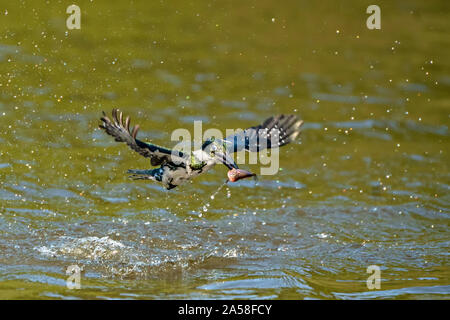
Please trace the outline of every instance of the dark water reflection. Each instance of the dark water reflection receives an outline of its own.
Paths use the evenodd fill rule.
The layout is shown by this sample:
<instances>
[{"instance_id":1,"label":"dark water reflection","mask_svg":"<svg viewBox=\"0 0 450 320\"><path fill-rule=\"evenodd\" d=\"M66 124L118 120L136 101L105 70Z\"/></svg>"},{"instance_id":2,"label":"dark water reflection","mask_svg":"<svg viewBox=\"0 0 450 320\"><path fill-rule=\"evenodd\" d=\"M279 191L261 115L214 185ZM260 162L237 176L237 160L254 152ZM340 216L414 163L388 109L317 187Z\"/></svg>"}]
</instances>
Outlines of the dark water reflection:
<instances>
[{"instance_id":1,"label":"dark water reflection","mask_svg":"<svg viewBox=\"0 0 450 320\"><path fill-rule=\"evenodd\" d=\"M251 1L245 4L234 2L223 4L148 4L89 3L82 7L82 30L66 32L64 5L10 3L0 22L0 144L0 298L113 298L132 299L159 298L405 299L449 298L450 290L448 260L449 244L449 107L448 6L447 2L380 2L383 20L382 30L372 31L365 29L365 5L359 2L287 3L277 7L269 1ZM212 196L223 184L226 170L219 167L190 184L167 192L158 185L127 180L126 169L147 167L149 163L97 130L99 114L118 106L143 127L139 137L171 147L170 134L176 128L193 129L193 120L203 120L203 128L244 128L256 124L275 113L296 113L306 121L300 142L282 148L279 174L225 186ZM76 264L82 268L81 290L66 289L67 266ZM369 290L366 284L370 264L381 267L381 289ZM243 166L259 172L259 165Z\"/></svg>"}]
</instances>

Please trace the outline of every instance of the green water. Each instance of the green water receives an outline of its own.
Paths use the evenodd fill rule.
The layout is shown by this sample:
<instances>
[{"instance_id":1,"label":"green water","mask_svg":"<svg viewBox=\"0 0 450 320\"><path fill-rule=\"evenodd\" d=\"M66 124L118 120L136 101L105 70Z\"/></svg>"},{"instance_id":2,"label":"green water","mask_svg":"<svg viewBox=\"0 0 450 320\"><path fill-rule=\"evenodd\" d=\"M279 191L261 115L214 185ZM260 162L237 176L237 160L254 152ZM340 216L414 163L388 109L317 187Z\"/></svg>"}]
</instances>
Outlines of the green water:
<instances>
[{"instance_id":1,"label":"green water","mask_svg":"<svg viewBox=\"0 0 450 320\"><path fill-rule=\"evenodd\" d=\"M292 299L421 299L450 297L449 238L449 190L450 30L448 1L377 1L381 9L381 30L366 29L368 1L257 1L214 2L158 1L113 2L109 1L77 1L81 9L81 30L66 30L66 1L1 1L0 13L0 299L106 298L135 299L247 298ZM108 112L117 106L142 127L139 137L171 148L170 133L177 128L193 129L193 120L203 120L203 128L243 128L257 124L275 113L295 113L305 121L301 140L280 149L280 172L274 176L260 176L258 182L245 180L226 186L210 199L226 178L226 167L218 167L187 185L168 191L155 183L129 180L125 170L149 168L148 161L97 129L102 109ZM80 290L66 288L66 268L72 264L82 267ZM381 289L369 290L366 284L370 264L381 268ZM259 165L241 166L258 172Z\"/></svg>"}]
</instances>

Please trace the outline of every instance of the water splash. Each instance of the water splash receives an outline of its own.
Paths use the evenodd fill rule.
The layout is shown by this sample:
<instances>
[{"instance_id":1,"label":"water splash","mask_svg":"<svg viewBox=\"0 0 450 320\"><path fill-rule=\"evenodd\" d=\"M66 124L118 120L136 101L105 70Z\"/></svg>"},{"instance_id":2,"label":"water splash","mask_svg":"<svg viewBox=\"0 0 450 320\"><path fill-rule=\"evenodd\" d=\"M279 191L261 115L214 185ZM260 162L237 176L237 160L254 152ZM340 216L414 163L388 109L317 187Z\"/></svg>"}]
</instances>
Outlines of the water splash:
<instances>
[{"instance_id":1,"label":"water splash","mask_svg":"<svg viewBox=\"0 0 450 320\"><path fill-rule=\"evenodd\" d=\"M210 199L214 200L216 195L220 192L220 191L228 182L228 180L226 180L223 184L219 186L217 190L210 196Z\"/></svg>"},{"instance_id":2,"label":"water splash","mask_svg":"<svg viewBox=\"0 0 450 320\"><path fill-rule=\"evenodd\" d=\"M211 200L214 200L216 196L227 183L229 181L227 180L217 188L216 191L213 192L210 197ZM211 203L211 201L207 201L202 207L202 211L205 212L207 212L209 207L210 207ZM203 214L201 212L197 215L200 217L202 217ZM227 188L228 191L227 196L229 199L229 189Z\"/></svg>"}]
</instances>

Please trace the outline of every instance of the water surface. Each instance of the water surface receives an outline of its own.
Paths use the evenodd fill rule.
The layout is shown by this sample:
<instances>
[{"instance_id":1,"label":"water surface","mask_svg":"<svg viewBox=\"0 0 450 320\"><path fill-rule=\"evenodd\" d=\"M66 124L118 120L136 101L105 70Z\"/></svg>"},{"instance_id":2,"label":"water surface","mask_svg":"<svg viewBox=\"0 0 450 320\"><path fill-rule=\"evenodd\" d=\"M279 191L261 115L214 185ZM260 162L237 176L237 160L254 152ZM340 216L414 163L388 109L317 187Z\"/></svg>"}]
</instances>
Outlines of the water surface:
<instances>
[{"instance_id":1,"label":"water surface","mask_svg":"<svg viewBox=\"0 0 450 320\"><path fill-rule=\"evenodd\" d=\"M365 25L367 1L293 2L247 1L188 3L184 1L120 3L107 1L81 2L81 30L66 30L65 2L22 1L5 3L0 11L0 283L0 299L254 299L448 299L450 295L449 239L449 94L450 86L448 1L381 1L382 30L368 30ZM203 128L243 128L255 125L276 113L294 113L306 121L300 141L282 148L278 175L260 176L258 182L247 180L225 186L211 199L226 177L226 168L220 167L182 187L167 191L157 184L128 180L126 169L148 168L149 162L97 129L101 112L119 107L141 125L140 138L171 147L170 134L175 128L193 129L193 120L203 120ZM66 268L74 264L82 267L81 290L68 290ZM369 290L366 284L370 264L381 268L381 289ZM242 166L258 172L259 165Z\"/></svg>"}]
</instances>

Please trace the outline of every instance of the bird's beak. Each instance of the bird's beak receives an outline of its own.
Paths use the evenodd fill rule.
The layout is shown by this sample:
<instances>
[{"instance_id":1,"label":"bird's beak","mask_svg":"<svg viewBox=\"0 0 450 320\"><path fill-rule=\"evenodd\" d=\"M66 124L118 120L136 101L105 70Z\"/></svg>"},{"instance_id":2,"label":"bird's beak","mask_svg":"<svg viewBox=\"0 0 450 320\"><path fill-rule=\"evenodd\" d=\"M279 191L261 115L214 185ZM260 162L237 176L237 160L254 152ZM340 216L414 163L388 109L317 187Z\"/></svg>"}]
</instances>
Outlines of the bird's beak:
<instances>
[{"instance_id":1,"label":"bird's beak","mask_svg":"<svg viewBox=\"0 0 450 320\"><path fill-rule=\"evenodd\" d=\"M231 156L226 152L225 153L217 152L216 151L215 156L217 159L231 170L234 169L239 169L238 167Z\"/></svg>"}]
</instances>

